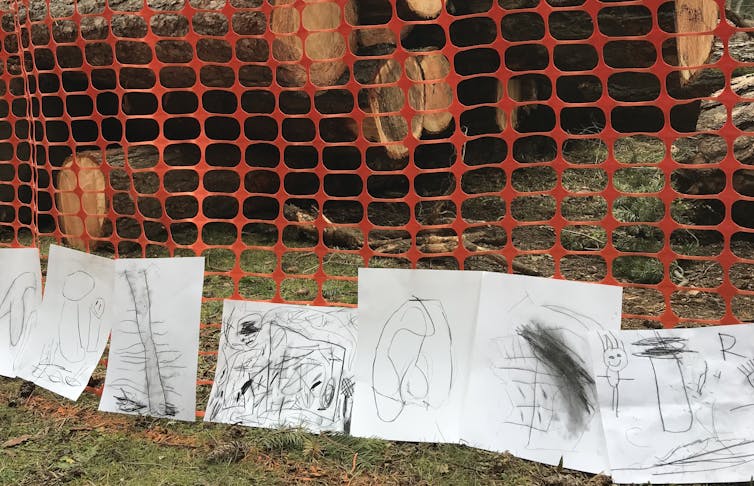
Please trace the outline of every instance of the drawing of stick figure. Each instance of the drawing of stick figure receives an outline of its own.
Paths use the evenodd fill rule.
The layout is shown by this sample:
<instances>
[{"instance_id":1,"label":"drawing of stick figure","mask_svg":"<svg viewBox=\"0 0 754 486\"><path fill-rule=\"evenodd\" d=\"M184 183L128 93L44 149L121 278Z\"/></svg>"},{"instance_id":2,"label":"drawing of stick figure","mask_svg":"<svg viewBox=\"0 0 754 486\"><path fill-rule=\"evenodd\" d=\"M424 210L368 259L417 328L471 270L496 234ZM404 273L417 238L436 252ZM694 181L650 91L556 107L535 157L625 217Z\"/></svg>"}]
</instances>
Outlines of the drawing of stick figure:
<instances>
[{"instance_id":1,"label":"drawing of stick figure","mask_svg":"<svg viewBox=\"0 0 754 486\"><path fill-rule=\"evenodd\" d=\"M88 348L91 315L94 309L86 309L82 302L95 288L95 282L93 277L84 271L77 271L68 275L65 279L62 292L64 298L59 325L59 349L63 358L72 363L82 361ZM76 324L72 326L65 324L71 322Z\"/></svg>"},{"instance_id":2,"label":"drawing of stick figure","mask_svg":"<svg viewBox=\"0 0 754 486\"><path fill-rule=\"evenodd\" d=\"M628 360L623 343L610 333L602 336L603 354L603 362L606 367L606 374L602 376L607 379L608 383L612 389L612 393L611 408L617 418L619 409L619 388L620 382L627 380L620 376L621 371L628 365Z\"/></svg>"}]
</instances>

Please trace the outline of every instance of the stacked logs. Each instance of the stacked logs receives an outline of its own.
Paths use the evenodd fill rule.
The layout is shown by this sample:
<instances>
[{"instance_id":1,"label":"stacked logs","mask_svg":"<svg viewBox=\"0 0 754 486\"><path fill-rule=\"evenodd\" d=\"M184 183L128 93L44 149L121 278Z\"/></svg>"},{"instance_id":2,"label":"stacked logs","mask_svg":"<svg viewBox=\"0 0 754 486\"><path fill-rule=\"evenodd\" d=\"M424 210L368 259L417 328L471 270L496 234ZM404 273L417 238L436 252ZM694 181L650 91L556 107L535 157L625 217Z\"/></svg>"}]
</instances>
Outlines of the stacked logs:
<instances>
[{"instance_id":1,"label":"stacked logs","mask_svg":"<svg viewBox=\"0 0 754 486\"><path fill-rule=\"evenodd\" d=\"M464 98L461 85L456 94L443 79L451 69L450 60L438 51L448 39L427 35L423 24L405 24L399 35L384 25L393 16L393 5L385 0L352 0L342 10L335 1L307 3L302 10L291 0L274 0L272 12L268 20L254 12L233 29L246 35L262 35L269 28L275 37L271 47L259 42L230 46L219 40L231 21L222 14L203 15L199 33L196 16L192 21L199 34L212 36L216 52L197 46L197 56L210 63L197 73L179 64L159 72L159 82L168 89L188 89L200 78L203 85L219 89L232 87L236 74L243 86L264 88L272 83L272 75L262 69L233 73L219 61L233 48L248 61L256 62L274 58L274 79L284 87L303 87L308 80L319 89L341 85L352 74L364 87L359 96L359 107L367 114L363 126L344 125L342 139L361 135L382 149L386 167L400 167L409 154L406 138L435 138L456 130L449 108L455 97ZM491 120L500 132L508 122L521 131L545 131L536 115L554 90L562 100L578 103L596 100L606 88L613 97L626 101L644 100L656 89L651 76L635 77L631 83L610 83L607 87L587 81L544 86L542 76L525 75L512 78L505 87L499 81L488 99L499 100L505 95L527 105L509 114L498 108ZM94 66L90 80L95 89L110 89L117 84L126 89L148 89L157 82L147 69L127 67L111 78L112 51L90 41L107 37L107 22L83 21L77 27L61 21L51 25L35 24L31 30L32 46L48 46L53 36L56 42L74 42L80 36L90 42L86 52L86 61ZM651 11L634 6L627 10L604 8L596 19L567 16L549 18L549 29L559 39L586 39L595 28L616 37L641 35L642 24L652 25ZM527 8L527 0L501 0L500 4L511 13L504 18L503 35L507 40L528 41L513 57L506 52L505 63L508 69L527 71L540 54L535 40L541 38L536 22L504 22L517 14L515 8ZM439 16L444 8L454 16L475 12L473 5L485 3L480 0L398 0L394 8L400 20L430 20ZM185 33L177 15L154 15L150 27L158 36L177 39L161 43L154 51L161 61L179 63L192 58L191 46L179 40ZM668 89L679 99L707 96L721 87L717 76L705 76L706 71L690 70L682 78L668 80ZM659 52L646 52L632 43L633 48L604 49L604 60L609 66L640 67ZM593 63L590 49L556 49L550 62L567 71L589 71ZM55 65L75 65L73 50L52 51L43 47L34 52L33 59L43 71ZM147 27L137 16L113 16L111 29L120 37L140 38ZM115 47L115 60L132 66L147 63L152 50L128 49ZM698 64L704 53L692 58L670 41L661 54L669 62L684 66ZM657 14L662 29L670 32L685 21L666 8ZM462 33L471 40L466 45L487 44L481 39L498 36L499 26L489 23L490 32ZM687 131L695 130L699 102L688 103L690 114L675 118L689 118ZM59 89L50 75L38 80L42 93L56 93ZM115 109L126 113L143 114L137 103L127 103L125 97ZM350 68L343 60L348 43L351 51L365 57ZM400 44L409 54L403 62L385 58ZM334 30L344 19L354 27L348 40ZM88 86L77 86L71 76L65 91L84 91ZM150 194L134 178L132 194ZM571 0L551 0L552 7L572 5ZM593 121L574 120L575 127L563 127L578 134L579 124ZM50 156L49 164L59 168L64 161ZM684 5L704 3L710 0L685 0ZM171 103L169 92L162 100L163 108ZM31 12L34 19L40 20L44 14ZM274 188L262 187L260 192L274 192ZM124 140L117 134L106 140ZM625 22L625 16L630 14L635 21ZM706 43L709 36L698 36ZM68 184L58 180L57 187ZM621 123L615 115L612 123ZM134 122L151 122L142 118Z\"/></svg>"}]
</instances>

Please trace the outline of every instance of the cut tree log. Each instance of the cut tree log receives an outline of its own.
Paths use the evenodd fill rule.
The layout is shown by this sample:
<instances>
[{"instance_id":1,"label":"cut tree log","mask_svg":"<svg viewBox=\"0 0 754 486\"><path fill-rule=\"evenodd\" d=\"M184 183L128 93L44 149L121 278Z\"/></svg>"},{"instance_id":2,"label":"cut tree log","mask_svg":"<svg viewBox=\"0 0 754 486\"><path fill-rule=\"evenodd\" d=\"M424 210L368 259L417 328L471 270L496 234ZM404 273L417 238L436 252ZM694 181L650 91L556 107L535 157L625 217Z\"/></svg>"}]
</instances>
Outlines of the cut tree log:
<instances>
[{"instance_id":1,"label":"cut tree log","mask_svg":"<svg viewBox=\"0 0 754 486\"><path fill-rule=\"evenodd\" d=\"M412 108L418 111L436 111L421 114L421 125L424 131L431 134L440 133L447 129L452 120L452 116L448 110L453 100L453 92L449 85L442 81L450 72L450 64L447 58L442 54L437 53L433 54L419 55L411 59L415 59L415 67L407 70L407 74L412 81L419 82L409 89L409 102Z\"/></svg>"},{"instance_id":2,"label":"cut tree log","mask_svg":"<svg viewBox=\"0 0 754 486\"><path fill-rule=\"evenodd\" d=\"M102 237L108 205L105 194L106 178L100 169L101 159L93 154L80 154L76 156L69 156L65 161L62 168L58 174L58 181L55 193L56 206L60 214L59 218L61 231L69 245L80 250L86 250L88 243L91 249L96 243L96 239Z\"/></svg>"},{"instance_id":3,"label":"cut tree log","mask_svg":"<svg viewBox=\"0 0 754 486\"><path fill-rule=\"evenodd\" d=\"M341 23L341 11L337 3L333 2L318 3L307 5L303 10L300 18L298 10L291 5L280 6L286 0L276 0L270 19L270 28L276 36L272 48L273 57L279 61L291 61L297 64L282 64L278 70L278 77L283 84L290 86L303 86L307 79L306 71L297 63L302 59L304 52L312 61L309 70L310 81L317 86L333 86L348 68L342 58L346 51L346 42L338 32L310 32L310 30L336 29Z\"/></svg>"},{"instance_id":4,"label":"cut tree log","mask_svg":"<svg viewBox=\"0 0 754 486\"><path fill-rule=\"evenodd\" d=\"M718 22L718 10L716 2L712 0L676 0L676 28L678 33L711 32L716 26ZM714 35L710 34L703 35L683 36L676 39L679 65L683 67L692 67L704 65L709 58L713 48ZM701 69L695 69L682 69L681 74L681 82L686 85Z\"/></svg>"},{"instance_id":5,"label":"cut tree log","mask_svg":"<svg viewBox=\"0 0 754 486\"><path fill-rule=\"evenodd\" d=\"M443 0L398 0L396 6L401 17L410 19L412 18L429 19L433 19L438 17L442 11L443 7Z\"/></svg>"},{"instance_id":6,"label":"cut tree log","mask_svg":"<svg viewBox=\"0 0 754 486\"><path fill-rule=\"evenodd\" d=\"M418 140L424 131L433 134L439 133L447 129L453 119L451 113L447 110L452 102L453 94L448 84L441 81L450 70L448 58L441 54L416 55L407 58L404 66L406 76L415 83L408 91L408 104L417 112L410 124L410 132ZM405 139L409 131L409 122L399 112L405 104L403 91L395 85L370 88L368 92L369 113L377 115L366 119L363 126L364 135L370 141L384 144L388 156L393 159L399 159L407 156L409 151L405 145L399 142ZM384 62L371 82L377 85L392 84L400 78L402 70L400 64L390 59ZM427 110L438 110L426 114Z\"/></svg>"}]
</instances>

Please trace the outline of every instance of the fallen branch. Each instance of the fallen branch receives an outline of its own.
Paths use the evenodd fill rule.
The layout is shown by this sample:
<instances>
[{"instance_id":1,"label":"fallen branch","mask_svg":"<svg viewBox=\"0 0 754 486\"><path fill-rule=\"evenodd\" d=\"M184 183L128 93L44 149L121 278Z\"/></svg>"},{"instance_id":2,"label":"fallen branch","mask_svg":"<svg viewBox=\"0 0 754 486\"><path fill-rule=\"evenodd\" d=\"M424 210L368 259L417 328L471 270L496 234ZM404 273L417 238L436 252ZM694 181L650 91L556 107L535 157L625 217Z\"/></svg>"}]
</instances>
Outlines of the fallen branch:
<instances>
[{"instance_id":1,"label":"fallen branch","mask_svg":"<svg viewBox=\"0 0 754 486\"><path fill-rule=\"evenodd\" d=\"M351 249L360 249L363 245L363 235L357 228L345 227L330 227L323 229L324 236L332 244ZM458 246L459 241L457 236L424 235L416 238L416 246L421 252L432 254L452 253ZM380 240L372 240L370 245L375 253L382 254L398 254L405 253L411 246L411 238L387 238ZM463 237L463 245L468 251L481 253L498 263L507 271L508 263L506 259L494 250L471 242ZM284 213L287 219L302 223L310 223L316 219L316 215L296 206L288 204L284 206ZM511 268L515 273L532 276L545 276L539 270L514 260L511 264ZM298 227L302 235L317 241L319 236L317 228L310 225ZM323 216L325 222L330 223L329 219Z\"/></svg>"}]
</instances>

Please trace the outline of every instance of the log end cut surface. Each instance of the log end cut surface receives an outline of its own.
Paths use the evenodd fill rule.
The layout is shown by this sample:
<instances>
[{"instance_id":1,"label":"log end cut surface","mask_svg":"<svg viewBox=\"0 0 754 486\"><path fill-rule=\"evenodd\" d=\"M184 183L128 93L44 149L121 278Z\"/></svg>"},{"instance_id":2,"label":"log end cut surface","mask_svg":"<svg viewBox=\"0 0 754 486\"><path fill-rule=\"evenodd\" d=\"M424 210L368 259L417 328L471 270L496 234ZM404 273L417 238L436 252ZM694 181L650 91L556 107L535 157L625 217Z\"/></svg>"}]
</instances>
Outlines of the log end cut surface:
<instances>
[{"instance_id":1,"label":"log end cut surface","mask_svg":"<svg viewBox=\"0 0 754 486\"><path fill-rule=\"evenodd\" d=\"M107 205L105 190L106 181L98 160L89 155L80 154L75 157L71 156L65 161L58 175L58 181L55 196L57 208L60 213L60 227L68 244L76 249L85 250L87 241L92 245L93 239L102 237Z\"/></svg>"},{"instance_id":2,"label":"log end cut surface","mask_svg":"<svg viewBox=\"0 0 754 486\"><path fill-rule=\"evenodd\" d=\"M678 33L711 32L718 25L718 11L717 4L711 0L676 0L676 24ZM710 34L702 35L682 36L677 38L677 45L679 65L683 67L695 67L705 64L709 58L713 48L714 36ZM700 69L683 69L681 73L682 82L686 84Z\"/></svg>"}]
</instances>

